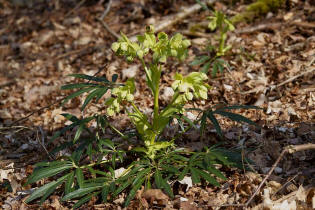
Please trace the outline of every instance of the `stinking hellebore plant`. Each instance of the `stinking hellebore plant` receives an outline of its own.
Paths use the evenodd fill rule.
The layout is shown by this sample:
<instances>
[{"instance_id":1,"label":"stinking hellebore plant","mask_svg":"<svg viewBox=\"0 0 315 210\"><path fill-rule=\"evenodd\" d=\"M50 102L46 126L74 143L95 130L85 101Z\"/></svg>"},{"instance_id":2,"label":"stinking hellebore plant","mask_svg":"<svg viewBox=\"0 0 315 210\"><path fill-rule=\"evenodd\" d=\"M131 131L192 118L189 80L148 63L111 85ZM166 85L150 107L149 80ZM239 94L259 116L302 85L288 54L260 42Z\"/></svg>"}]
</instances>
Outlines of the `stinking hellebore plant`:
<instances>
[{"instance_id":1,"label":"stinking hellebore plant","mask_svg":"<svg viewBox=\"0 0 315 210\"><path fill-rule=\"evenodd\" d=\"M183 105L194 98L199 99L207 99L207 92L210 87L205 81L207 80L207 75L201 72L193 72L186 76L176 73L172 86L174 93L172 100L164 109L160 109L159 102L160 83L162 67L169 57L174 57L181 61L184 60L187 53L187 49L190 45L190 40L184 39L181 34L177 33L173 37L169 38L167 34L163 32L158 33L156 38L153 26L148 26L144 35L138 36L138 42L132 42L123 34L119 41L112 44L112 50L118 55L125 56L128 61L132 61L136 58L139 59L145 71L147 84L152 93L154 100L154 110L152 119L140 111L136 104L133 102L135 89L134 79L129 79L124 86L115 88L111 91L113 96L106 101L107 109L107 114L111 116L120 111L121 104L130 103L133 108L132 112L126 109L131 120L143 140L145 147L138 147L133 150L143 152L150 158L154 159L157 151L172 146L174 142L170 141L161 141L159 137L161 133L174 115L183 113ZM153 53L151 62L146 63L144 57L151 52Z\"/></svg>"},{"instance_id":2,"label":"stinking hellebore plant","mask_svg":"<svg viewBox=\"0 0 315 210\"><path fill-rule=\"evenodd\" d=\"M207 122L211 122L217 130L218 135L222 137L222 132L215 115L221 115L235 121L253 124L249 119L228 111L243 108L256 108L248 106L227 106L205 110L196 109L200 114L201 118L193 122L184 116L184 105L194 99L207 99L207 92L210 87L206 82L207 78L206 74L202 72L193 72L185 76L176 72L172 86L174 94L169 104L162 109L159 105L160 82L163 65L170 56L183 61L187 53L187 49L190 44L189 40L183 38L182 34L177 34L170 38L166 33L161 32L155 35L154 28L149 26L144 35L138 36L138 42L132 42L123 34L120 40L112 44L113 51L118 55L125 56L128 61L139 59L143 66L145 72L147 84L152 93L154 101L154 108L152 116L142 112L134 102L135 82L133 78L129 79L123 84L116 83L118 75L113 75L111 81L104 77L98 77L81 74L69 75L79 79L89 80L89 82L63 85L62 90L79 89L65 98L64 103L82 94L87 93L81 109L83 110L94 98L97 103L109 89L112 97L107 98L105 102L107 114L94 114L80 119L70 114L63 114L71 123L54 134L50 141L53 141L69 130L76 129L75 135L71 140L63 142L52 151L51 156L69 147L73 149L71 155L62 155L56 160L37 163L33 172L28 178L26 185L35 183L46 178L55 179L36 189L24 202L28 203L40 198L41 204L54 192L62 191L62 201L80 199L73 205L74 209L89 201L94 197L101 197L103 202L111 201L124 191L128 191L123 205L128 206L138 190L143 186L147 189L154 188L163 189L172 199L174 196L170 182L183 180L185 176L190 176L194 184L207 182L215 186L220 185L214 176L226 181L225 177L215 166L219 164L228 166L238 166L243 160L238 152L225 151L214 146L210 148L206 147L201 151L189 151L182 148L176 148L174 144L176 137L168 141L163 138L162 133L165 128L173 119L177 119L183 133L200 122L200 131L204 132ZM122 107L127 112L141 139L143 144L128 151L124 150L121 143L105 138L106 128L113 130L126 140L133 134L123 134L110 123L107 116L112 116L120 112ZM144 56L152 53L152 62L146 62ZM93 132L89 125L93 121L97 122ZM188 122L189 126L185 127L183 121ZM123 172L119 174L116 172L123 168ZM65 186L63 190L60 186Z\"/></svg>"}]
</instances>

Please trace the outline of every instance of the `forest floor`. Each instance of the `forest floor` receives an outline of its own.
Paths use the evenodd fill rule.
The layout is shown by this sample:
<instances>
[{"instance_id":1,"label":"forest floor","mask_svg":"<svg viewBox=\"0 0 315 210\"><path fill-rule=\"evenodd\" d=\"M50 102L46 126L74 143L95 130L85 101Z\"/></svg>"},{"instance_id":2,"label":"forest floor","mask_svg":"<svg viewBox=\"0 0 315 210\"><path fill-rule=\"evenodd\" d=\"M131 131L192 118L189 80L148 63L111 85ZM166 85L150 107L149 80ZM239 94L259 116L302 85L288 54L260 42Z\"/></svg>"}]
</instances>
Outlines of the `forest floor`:
<instances>
[{"instance_id":1,"label":"forest floor","mask_svg":"<svg viewBox=\"0 0 315 210\"><path fill-rule=\"evenodd\" d=\"M32 173L32 165L47 158L47 154L61 139L51 144L47 143L55 131L67 123L61 113L70 113L79 116L83 115L80 109L82 98L75 99L61 107L60 102L69 92L60 90L61 86L73 80L67 74L78 73L110 77L114 74L119 74L119 81L124 81L130 77L135 77L137 82L136 102L143 110L152 111L153 103L148 89L144 88L145 81L144 72L139 66L135 66L114 55L110 45L117 40L103 25L98 19L107 7L107 1L83 1L81 6L78 1L31 1L33 5L14 5L5 0L0 0L0 177L0 205L5 209L71 209L72 202L61 203L59 199L61 195L57 193L49 198L41 208L37 203L29 204L23 203L31 190L43 184L23 186L27 177ZM198 185L178 188L175 198L162 203L155 201L147 206L151 209L236 209L241 208L227 205L246 203L281 153L285 146L311 143L315 142L315 11L314 1L310 0L302 1L288 0L288 4L276 12L270 12L247 23L243 22L236 25L236 30L228 34L228 43L232 45L232 49L224 58L231 67L213 79L209 74L209 84L213 87L209 92L209 100L203 103L193 102L187 106L194 107L210 107L221 104L235 105L235 104L260 106L264 110L240 110L236 111L257 123L260 127L238 124L223 118L219 118L225 137L225 146L242 148L246 156L253 161L252 171L230 169L225 172L229 179L219 187ZM315 204L315 151L304 151L285 155L249 207L253 209L262 209L264 205L271 209L281 205L284 210L290 205L302 209L311 209ZM162 21L179 13L183 7L191 7L196 1L121 0L112 2L110 9L104 20L113 32L122 31L129 37L143 32L144 26L150 24L157 25ZM206 23L211 11L200 10L162 30L169 34L180 32L192 41L187 60L182 63L171 61L165 65L162 88L170 85L175 72L186 74L199 68L189 65L195 57L205 52L204 47L210 42L216 42L215 33L201 27L196 35L189 34L189 28L197 24ZM221 142L213 128L209 128L205 141L193 131L182 139L186 146L198 149ZM221 1L214 1L213 7L231 16L244 9L244 3L226 4ZM121 209L124 195L111 203L105 204L92 200L81 209ZM130 129L130 124L124 113L118 117L112 119L112 123L121 130ZM89 105L84 114L104 113L103 103ZM141 209L143 204L136 199L130 205L129 209ZM160 100L165 106L168 96L167 91L162 92Z\"/></svg>"}]
</instances>

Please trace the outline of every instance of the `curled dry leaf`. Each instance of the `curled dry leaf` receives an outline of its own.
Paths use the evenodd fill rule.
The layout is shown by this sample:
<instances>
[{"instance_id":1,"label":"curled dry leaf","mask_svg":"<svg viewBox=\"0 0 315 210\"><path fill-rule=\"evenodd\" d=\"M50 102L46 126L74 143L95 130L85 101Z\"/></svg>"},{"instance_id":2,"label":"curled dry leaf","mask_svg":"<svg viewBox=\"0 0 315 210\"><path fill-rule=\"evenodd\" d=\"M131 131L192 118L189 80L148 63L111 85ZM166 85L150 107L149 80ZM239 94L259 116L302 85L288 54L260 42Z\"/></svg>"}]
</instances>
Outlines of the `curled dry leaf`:
<instances>
[{"instance_id":1,"label":"curled dry leaf","mask_svg":"<svg viewBox=\"0 0 315 210\"><path fill-rule=\"evenodd\" d=\"M149 189L145 191L142 195L143 199L144 198L151 203L152 205L153 201L157 201L158 203L163 202L161 203L166 204L168 202L169 198L166 194L165 194L159 189Z\"/></svg>"}]
</instances>

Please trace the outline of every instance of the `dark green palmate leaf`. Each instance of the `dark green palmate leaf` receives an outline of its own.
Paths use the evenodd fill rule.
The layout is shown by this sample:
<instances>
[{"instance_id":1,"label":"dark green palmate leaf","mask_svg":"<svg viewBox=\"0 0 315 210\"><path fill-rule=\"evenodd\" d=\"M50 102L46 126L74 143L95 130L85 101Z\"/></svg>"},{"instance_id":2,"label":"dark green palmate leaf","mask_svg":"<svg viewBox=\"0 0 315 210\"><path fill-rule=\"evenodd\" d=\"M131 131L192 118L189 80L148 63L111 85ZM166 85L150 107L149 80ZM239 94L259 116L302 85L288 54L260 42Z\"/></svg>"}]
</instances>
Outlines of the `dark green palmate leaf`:
<instances>
[{"instance_id":1,"label":"dark green palmate leaf","mask_svg":"<svg viewBox=\"0 0 315 210\"><path fill-rule=\"evenodd\" d=\"M196 168L192 167L190 167L190 171L192 180L194 184L197 184L201 182L200 178L200 174L198 172Z\"/></svg>"},{"instance_id":2,"label":"dark green palmate leaf","mask_svg":"<svg viewBox=\"0 0 315 210\"><path fill-rule=\"evenodd\" d=\"M106 84L111 82L106 78L104 77L99 77L91 76L83 74L70 74L69 76L73 77L87 80L92 81L105 83Z\"/></svg>"},{"instance_id":3,"label":"dark green palmate leaf","mask_svg":"<svg viewBox=\"0 0 315 210\"><path fill-rule=\"evenodd\" d=\"M209 61L205 63L202 67L200 71L206 74L207 74L209 70L211 65L211 61Z\"/></svg>"},{"instance_id":4,"label":"dark green palmate leaf","mask_svg":"<svg viewBox=\"0 0 315 210\"><path fill-rule=\"evenodd\" d=\"M95 87L98 87L98 84L90 83L75 83L77 84L72 84L64 85L60 88L63 90L67 90L79 88Z\"/></svg>"},{"instance_id":5,"label":"dark green palmate leaf","mask_svg":"<svg viewBox=\"0 0 315 210\"><path fill-rule=\"evenodd\" d=\"M74 176L75 174L73 170L69 175L69 176L65 184L65 194L67 194L73 191Z\"/></svg>"},{"instance_id":6,"label":"dark green palmate leaf","mask_svg":"<svg viewBox=\"0 0 315 210\"><path fill-rule=\"evenodd\" d=\"M205 171L200 169L196 169L196 173L198 173L203 179L207 181L211 184L215 186L219 186L221 185L217 182L215 178L211 176Z\"/></svg>"},{"instance_id":7,"label":"dark green palmate leaf","mask_svg":"<svg viewBox=\"0 0 315 210\"><path fill-rule=\"evenodd\" d=\"M71 176L71 173L68 174L63 176L55 181L53 181L41 187L31 194L31 196L24 202L28 203L40 197L42 197L40 203L42 203L47 199L50 194L54 192L56 188L60 185Z\"/></svg>"},{"instance_id":8,"label":"dark green palmate leaf","mask_svg":"<svg viewBox=\"0 0 315 210\"><path fill-rule=\"evenodd\" d=\"M66 132L76 127L76 126L80 126L79 127L75 135L74 142L78 140L83 130L88 130L86 124L92 120L95 119L95 116L87 117L88 118L78 119L76 116L66 113L62 114L60 114L72 122L73 123L69 125L56 132L55 133L51 139L50 138L49 143L55 140L55 139L59 137Z\"/></svg>"},{"instance_id":9,"label":"dark green palmate leaf","mask_svg":"<svg viewBox=\"0 0 315 210\"><path fill-rule=\"evenodd\" d=\"M131 178L120 185L113 194L113 197L115 197L119 194L129 186L132 184L135 178L136 177L133 177Z\"/></svg>"},{"instance_id":10,"label":"dark green palmate leaf","mask_svg":"<svg viewBox=\"0 0 315 210\"><path fill-rule=\"evenodd\" d=\"M201 56L194 59L195 60L191 62L190 65L194 66L202 64L208 60L210 59L210 57L206 55L202 56Z\"/></svg>"},{"instance_id":11,"label":"dark green palmate leaf","mask_svg":"<svg viewBox=\"0 0 315 210\"><path fill-rule=\"evenodd\" d=\"M84 182L84 177L83 172L81 168L77 168L76 171L76 178L80 188L83 188Z\"/></svg>"},{"instance_id":12,"label":"dark green palmate leaf","mask_svg":"<svg viewBox=\"0 0 315 210\"><path fill-rule=\"evenodd\" d=\"M33 174L29 177L27 182L26 183L26 184L30 184L38 181L44 178L47 178L53 176L62 172L68 169L70 169L74 167L71 161L55 161L50 165L37 169L34 170Z\"/></svg>"},{"instance_id":13,"label":"dark green palmate leaf","mask_svg":"<svg viewBox=\"0 0 315 210\"><path fill-rule=\"evenodd\" d=\"M61 105L62 105L66 103L70 100L74 98L79 96L80 95L84 93L89 92L95 89L95 87L86 87L88 88L83 88L71 94L65 98Z\"/></svg>"},{"instance_id":14,"label":"dark green palmate leaf","mask_svg":"<svg viewBox=\"0 0 315 210\"><path fill-rule=\"evenodd\" d=\"M134 197L136 194L137 190L139 190L143 184L145 180L145 176L143 176L141 177L135 181L132 187L132 188L129 193L125 200L124 205L126 207L128 206L130 202Z\"/></svg>"},{"instance_id":15,"label":"dark green palmate leaf","mask_svg":"<svg viewBox=\"0 0 315 210\"><path fill-rule=\"evenodd\" d=\"M223 136L222 130L218 121L215 116L215 114L218 114L237 122L243 122L257 126L257 124L249 119L239 114L231 113L233 112L229 112L226 110L243 109L262 109L260 108L255 106L241 105L235 105L231 106L227 106L221 107L213 111L212 109L211 109L204 111L199 121L200 121L200 130L202 134L204 130L207 122L207 117L211 122L215 128L217 132L220 137L224 137Z\"/></svg>"},{"instance_id":16,"label":"dark green palmate leaf","mask_svg":"<svg viewBox=\"0 0 315 210\"><path fill-rule=\"evenodd\" d=\"M216 77L216 75L218 72L219 70L222 74L224 69L224 64L226 64L226 62L222 59L219 58L219 59L214 60L213 65L213 69L211 75L212 73L212 77Z\"/></svg>"},{"instance_id":17,"label":"dark green palmate leaf","mask_svg":"<svg viewBox=\"0 0 315 210\"><path fill-rule=\"evenodd\" d=\"M91 200L93 196L95 196L101 192L94 192L96 193L89 194L82 198L77 202L75 204L73 207L73 209L79 208L81 205Z\"/></svg>"},{"instance_id":18,"label":"dark green palmate leaf","mask_svg":"<svg viewBox=\"0 0 315 210\"><path fill-rule=\"evenodd\" d=\"M245 122L249 124L256 125L258 125L249 119L241 115L229 112L221 111L216 111L213 113L219 114L223 116L227 117L232 120L238 122Z\"/></svg>"},{"instance_id":19,"label":"dark green palmate leaf","mask_svg":"<svg viewBox=\"0 0 315 210\"><path fill-rule=\"evenodd\" d=\"M96 98L96 102L98 102L98 101L108 90L108 88L106 87L104 88L98 88L93 90L86 98L81 108L81 110L84 110L85 108L88 104L93 98Z\"/></svg>"},{"instance_id":20,"label":"dark green palmate leaf","mask_svg":"<svg viewBox=\"0 0 315 210\"><path fill-rule=\"evenodd\" d=\"M263 109L261 108L256 106L248 105L234 105L230 106L226 106L216 109L216 111L226 110L241 109Z\"/></svg>"},{"instance_id":21,"label":"dark green palmate leaf","mask_svg":"<svg viewBox=\"0 0 315 210\"><path fill-rule=\"evenodd\" d=\"M85 83L69 84L64 86L63 85L61 89L65 90L74 89L79 89L65 98L62 104L64 104L70 100L84 93L89 93L86 98L81 108L81 110L85 110L83 109L91 102L93 98L96 98L96 103L108 90L113 88L116 81L118 77L118 75L113 75L111 83L107 78L103 77L98 77L81 74L72 74L68 76L71 76L76 78L88 80L94 82L98 82L96 83Z\"/></svg>"},{"instance_id":22,"label":"dark green palmate leaf","mask_svg":"<svg viewBox=\"0 0 315 210\"><path fill-rule=\"evenodd\" d=\"M157 169L155 172L154 177L156 186L158 187L156 188L163 189L172 199L174 196L174 195L172 191L171 186L168 184L166 179L163 179L161 172Z\"/></svg>"},{"instance_id":23,"label":"dark green palmate leaf","mask_svg":"<svg viewBox=\"0 0 315 210\"><path fill-rule=\"evenodd\" d=\"M101 189L103 186L103 184L101 183L96 186L81 188L78 189L72 192L71 192L63 197L62 200L62 201L66 201L71 199L81 197L88 194L92 192L94 192Z\"/></svg>"},{"instance_id":24,"label":"dark green palmate leaf","mask_svg":"<svg viewBox=\"0 0 315 210\"><path fill-rule=\"evenodd\" d=\"M216 118L213 114L213 112L208 112L206 116L207 116L212 123L216 130L219 135L219 136L223 137L223 134L219 123Z\"/></svg>"},{"instance_id":25,"label":"dark green palmate leaf","mask_svg":"<svg viewBox=\"0 0 315 210\"><path fill-rule=\"evenodd\" d=\"M102 199L105 204L107 201L107 197L110 191L110 186L109 185L105 185L102 189L102 193L101 196L102 194Z\"/></svg>"}]
</instances>

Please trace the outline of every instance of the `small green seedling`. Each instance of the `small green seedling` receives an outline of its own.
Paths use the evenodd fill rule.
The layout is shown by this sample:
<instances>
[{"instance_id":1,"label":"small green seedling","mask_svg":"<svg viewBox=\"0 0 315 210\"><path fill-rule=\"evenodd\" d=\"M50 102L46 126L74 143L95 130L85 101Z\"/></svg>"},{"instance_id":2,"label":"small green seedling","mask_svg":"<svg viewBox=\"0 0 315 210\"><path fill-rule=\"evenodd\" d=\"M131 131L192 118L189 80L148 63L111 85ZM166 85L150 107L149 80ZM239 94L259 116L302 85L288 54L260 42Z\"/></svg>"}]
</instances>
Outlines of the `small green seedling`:
<instances>
[{"instance_id":1,"label":"small green seedling","mask_svg":"<svg viewBox=\"0 0 315 210\"><path fill-rule=\"evenodd\" d=\"M226 61L224 61L221 57L225 55L227 51L231 49L232 45L226 45L227 34L229 31L233 31L235 29L233 25L222 12L218 11L213 11L213 16L208 17L209 22L208 27L209 29L213 31L217 29L219 32L218 42L219 42L218 46L212 45L211 44L206 47L206 51L208 51L208 55L204 55L196 58L191 64L192 65L202 65L201 72L206 73L208 72L211 66L212 66L212 77L215 77L218 71L222 73L225 65L228 65Z\"/></svg>"}]
</instances>

